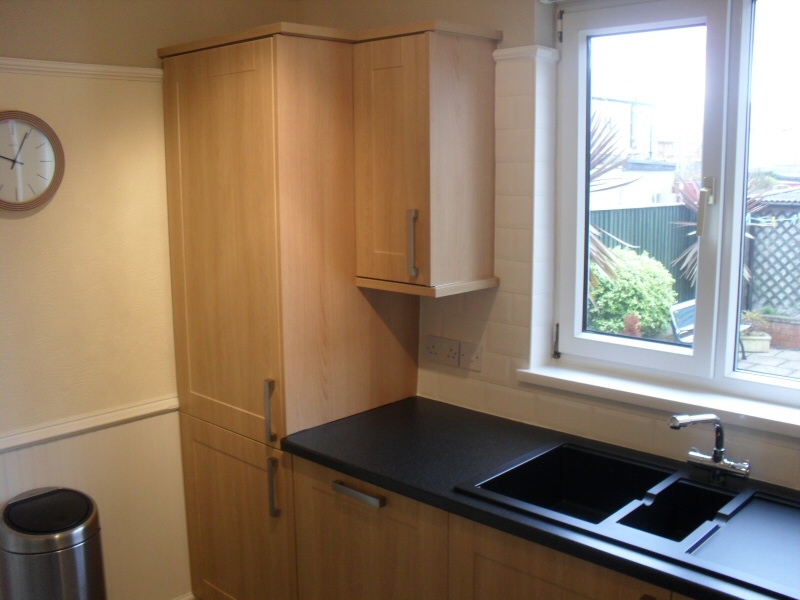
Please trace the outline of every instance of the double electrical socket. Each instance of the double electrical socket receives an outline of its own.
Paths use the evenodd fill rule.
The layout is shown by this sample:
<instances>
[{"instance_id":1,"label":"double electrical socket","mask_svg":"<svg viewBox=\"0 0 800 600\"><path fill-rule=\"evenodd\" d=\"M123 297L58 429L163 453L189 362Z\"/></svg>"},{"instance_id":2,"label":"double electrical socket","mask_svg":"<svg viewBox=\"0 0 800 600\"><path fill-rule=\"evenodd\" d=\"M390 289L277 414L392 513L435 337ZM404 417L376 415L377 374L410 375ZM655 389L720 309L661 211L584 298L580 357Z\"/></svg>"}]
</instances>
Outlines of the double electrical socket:
<instances>
[{"instance_id":1,"label":"double electrical socket","mask_svg":"<svg viewBox=\"0 0 800 600\"><path fill-rule=\"evenodd\" d=\"M424 356L428 361L455 367L459 367L474 371L481 371L482 363L482 348L479 344L455 340L428 335L425 339Z\"/></svg>"}]
</instances>

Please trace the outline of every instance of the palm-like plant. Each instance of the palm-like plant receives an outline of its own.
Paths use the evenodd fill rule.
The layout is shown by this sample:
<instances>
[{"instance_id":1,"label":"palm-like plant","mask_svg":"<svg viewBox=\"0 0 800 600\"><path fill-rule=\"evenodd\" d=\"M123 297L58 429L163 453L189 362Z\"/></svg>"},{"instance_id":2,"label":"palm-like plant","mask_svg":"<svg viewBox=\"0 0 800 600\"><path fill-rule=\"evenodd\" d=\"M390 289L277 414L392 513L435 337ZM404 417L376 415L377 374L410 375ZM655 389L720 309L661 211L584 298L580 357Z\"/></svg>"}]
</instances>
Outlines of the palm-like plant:
<instances>
[{"instance_id":1,"label":"palm-like plant","mask_svg":"<svg viewBox=\"0 0 800 600\"><path fill-rule=\"evenodd\" d=\"M592 115L591 121L589 163L589 169L590 191L599 191L611 189L627 185L633 181L622 181L616 178L609 178L608 174L625 165L628 161L631 154L629 149L622 149L620 132L616 124L609 118L600 116L596 110Z\"/></svg>"},{"instance_id":2,"label":"palm-like plant","mask_svg":"<svg viewBox=\"0 0 800 600\"><path fill-rule=\"evenodd\" d=\"M622 149L620 132L616 124L609 118L600 116L596 110L592 113L590 135L589 170L589 192L608 190L627 185L636 180L631 179L625 180L608 176L613 172L625 165L631 156L629 149ZM597 266L597 272L609 278L616 277L616 256L602 240L602 234L612 235L589 223L589 261ZM590 283L593 287L597 282L595 271L590 269ZM624 241L614 238L622 244L627 245Z\"/></svg>"},{"instance_id":3,"label":"palm-like plant","mask_svg":"<svg viewBox=\"0 0 800 600\"><path fill-rule=\"evenodd\" d=\"M696 236L696 230L692 230L686 235L695 236L693 243L682 252L671 264L673 267L677 265L681 273L681 277L689 281L694 288L697 283L699 256L699 240ZM691 211L697 214L699 209L699 186L694 183L689 183L681 180L677 188L681 201ZM767 206L762 201L763 193L752 193L753 183L751 179L748 183L748 196L746 206L746 214L751 215L763 210ZM744 264L742 277L749 282L751 278L750 268ZM675 225L687 227L696 227L696 220L692 222L676 222ZM754 239L752 234L745 230L745 236L749 239Z\"/></svg>"}]
</instances>

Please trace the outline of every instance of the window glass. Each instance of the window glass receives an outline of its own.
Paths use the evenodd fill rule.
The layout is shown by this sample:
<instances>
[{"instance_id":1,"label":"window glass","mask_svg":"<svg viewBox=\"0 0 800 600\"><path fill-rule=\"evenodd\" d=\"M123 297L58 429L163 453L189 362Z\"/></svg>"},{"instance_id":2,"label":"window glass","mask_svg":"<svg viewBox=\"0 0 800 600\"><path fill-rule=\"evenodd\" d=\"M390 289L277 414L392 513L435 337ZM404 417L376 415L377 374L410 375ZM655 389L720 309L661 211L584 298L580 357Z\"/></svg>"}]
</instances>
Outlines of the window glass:
<instances>
[{"instance_id":1,"label":"window glass","mask_svg":"<svg viewBox=\"0 0 800 600\"><path fill-rule=\"evenodd\" d=\"M750 91L750 115L747 142L747 178L745 200L741 270L738 369L745 371L800 380L800 104L800 81L790 66L800 62L800 39L797 35L797 25L800 21L800 3L795 0L759 0L755 5Z\"/></svg>"},{"instance_id":2,"label":"window glass","mask_svg":"<svg viewBox=\"0 0 800 600\"><path fill-rule=\"evenodd\" d=\"M700 25L588 37L587 133L587 202L584 307L584 331L637 338L692 347L694 335L698 248L696 223L702 175L705 75L706 26Z\"/></svg>"}]
</instances>

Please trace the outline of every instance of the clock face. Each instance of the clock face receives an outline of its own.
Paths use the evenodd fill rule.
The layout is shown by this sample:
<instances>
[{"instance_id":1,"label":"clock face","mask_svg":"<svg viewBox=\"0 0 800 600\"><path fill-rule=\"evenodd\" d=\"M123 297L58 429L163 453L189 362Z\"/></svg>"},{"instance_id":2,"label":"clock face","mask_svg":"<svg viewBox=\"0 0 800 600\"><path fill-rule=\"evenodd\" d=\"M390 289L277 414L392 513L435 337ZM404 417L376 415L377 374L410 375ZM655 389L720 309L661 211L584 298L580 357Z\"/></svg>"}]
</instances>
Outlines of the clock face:
<instances>
[{"instance_id":1,"label":"clock face","mask_svg":"<svg viewBox=\"0 0 800 600\"><path fill-rule=\"evenodd\" d=\"M50 127L35 116L17 111L0 111L0 207L12 210L22 210L39 206L51 198L55 192L63 174L64 158L60 142Z\"/></svg>"}]
</instances>

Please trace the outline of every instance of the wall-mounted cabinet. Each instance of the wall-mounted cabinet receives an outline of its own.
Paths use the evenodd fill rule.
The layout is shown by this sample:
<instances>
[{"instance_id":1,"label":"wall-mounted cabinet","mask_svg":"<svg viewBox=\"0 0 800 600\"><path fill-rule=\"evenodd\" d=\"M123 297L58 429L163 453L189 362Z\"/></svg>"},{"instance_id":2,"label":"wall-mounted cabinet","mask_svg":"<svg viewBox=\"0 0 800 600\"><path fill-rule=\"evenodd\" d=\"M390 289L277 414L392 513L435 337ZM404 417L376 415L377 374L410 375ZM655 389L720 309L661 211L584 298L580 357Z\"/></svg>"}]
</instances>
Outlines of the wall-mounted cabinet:
<instances>
[{"instance_id":1,"label":"wall-mounted cabinet","mask_svg":"<svg viewBox=\"0 0 800 600\"><path fill-rule=\"evenodd\" d=\"M500 33L430 24L428 32L417 28L392 28L362 33L355 48L355 116L357 260L357 282L359 286L435 297L496 286L498 281L494 274L494 52Z\"/></svg>"}]
</instances>

